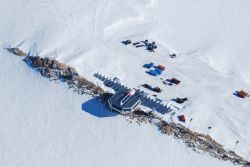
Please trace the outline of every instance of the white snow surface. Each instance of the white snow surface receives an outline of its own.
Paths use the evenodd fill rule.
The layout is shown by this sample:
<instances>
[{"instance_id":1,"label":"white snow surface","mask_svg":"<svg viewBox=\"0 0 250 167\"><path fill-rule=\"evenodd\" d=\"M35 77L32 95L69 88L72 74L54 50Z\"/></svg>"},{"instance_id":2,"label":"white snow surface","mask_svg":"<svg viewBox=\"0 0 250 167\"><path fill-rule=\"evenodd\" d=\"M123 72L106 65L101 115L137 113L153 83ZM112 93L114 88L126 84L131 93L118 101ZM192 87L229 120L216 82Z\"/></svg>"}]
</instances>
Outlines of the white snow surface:
<instances>
[{"instance_id":1,"label":"white snow surface","mask_svg":"<svg viewBox=\"0 0 250 167\"><path fill-rule=\"evenodd\" d=\"M246 158L249 154L250 144L250 99L240 99L233 95L234 91L242 89L250 92L250 65L250 51L248 47L250 43L248 32L250 28L250 2L246 0L205 0L201 1L195 0L124 0L73 0L69 1L61 0L0 0L0 41L1 47L18 47L33 54L38 54L43 57L51 57L76 67L80 74L95 82L99 83L97 79L93 77L94 73L100 71L112 77L118 76L124 84L134 87L147 83L163 88L163 92L158 96L164 100L168 100L177 97L188 97L189 100L183 112L188 119L193 118L191 129L201 133L206 133L208 125L213 127L209 134L228 149L234 149L235 141L240 140L236 152ZM1 51L0 60L1 71L0 80L1 89L0 96L0 121L0 155L3 159L1 166L73 166L121 166L167 166L229 166L230 164L211 158L206 155L197 155L180 144L168 137L161 135L157 129L147 125L140 126L128 124L123 118L116 116L101 118L83 111L81 105L91 97L76 95L67 89L65 85L53 83L41 78L21 61L16 58L10 58L6 51ZM147 75L142 65L150 62L166 65L167 69L162 76L164 79L174 77L182 81L180 85L171 88L162 84L159 78ZM142 48L138 49L120 43L126 39L137 41L148 39L156 42L158 47L155 53L149 53ZM172 59L167 55L173 52L177 53L177 59Z\"/></svg>"}]
</instances>

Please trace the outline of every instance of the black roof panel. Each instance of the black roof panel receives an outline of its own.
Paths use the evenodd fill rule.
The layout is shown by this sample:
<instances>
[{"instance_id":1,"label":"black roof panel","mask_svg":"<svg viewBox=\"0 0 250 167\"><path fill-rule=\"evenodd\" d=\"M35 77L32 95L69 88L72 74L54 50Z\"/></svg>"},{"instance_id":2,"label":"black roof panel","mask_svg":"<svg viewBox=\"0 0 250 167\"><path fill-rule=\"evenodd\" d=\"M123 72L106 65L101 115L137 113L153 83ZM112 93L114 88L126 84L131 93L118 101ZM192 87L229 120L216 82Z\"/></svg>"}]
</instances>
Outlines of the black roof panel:
<instances>
[{"instance_id":1,"label":"black roof panel","mask_svg":"<svg viewBox=\"0 0 250 167\"><path fill-rule=\"evenodd\" d=\"M115 106L121 108L132 108L140 99L140 92L136 91L134 94L129 97L127 101L123 104L121 104L121 100L127 95L128 91L129 90L123 90L119 91L113 95L110 99L110 103Z\"/></svg>"}]
</instances>

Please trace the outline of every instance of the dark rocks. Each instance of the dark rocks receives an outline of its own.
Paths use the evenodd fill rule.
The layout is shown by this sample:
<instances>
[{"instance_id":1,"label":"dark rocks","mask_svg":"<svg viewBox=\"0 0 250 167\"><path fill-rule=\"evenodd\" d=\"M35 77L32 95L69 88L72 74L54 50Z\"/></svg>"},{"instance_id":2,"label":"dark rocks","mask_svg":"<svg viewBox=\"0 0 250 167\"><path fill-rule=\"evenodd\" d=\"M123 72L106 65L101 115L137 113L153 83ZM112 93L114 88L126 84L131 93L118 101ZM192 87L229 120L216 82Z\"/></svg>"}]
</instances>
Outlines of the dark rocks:
<instances>
[{"instance_id":1,"label":"dark rocks","mask_svg":"<svg viewBox=\"0 0 250 167\"><path fill-rule=\"evenodd\" d=\"M69 86L69 87L75 89L73 90L77 92L80 94L89 94L94 96L99 95L105 93L105 91L100 87L95 85L95 84L80 76L74 67L68 66L63 63L59 62L59 61L48 58L42 58L38 56L25 56L27 57L23 60L32 67L38 70L42 76L49 78L53 80L58 80L66 82Z\"/></svg>"},{"instance_id":2,"label":"dark rocks","mask_svg":"<svg viewBox=\"0 0 250 167\"><path fill-rule=\"evenodd\" d=\"M78 76L79 75L76 70L75 68L69 66L68 69L69 72L74 76Z\"/></svg>"},{"instance_id":3,"label":"dark rocks","mask_svg":"<svg viewBox=\"0 0 250 167\"><path fill-rule=\"evenodd\" d=\"M57 62L53 62L56 63L57 69L64 71L67 71L68 70L66 65L62 63L60 63L56 61Z\"/></svg>"},{"instance_id":4,"label":"dark rocks","mask_svg":"<svg viewBox=\"0 0 250 167\"><path fill-rule=\"evenodd\" d=\"M43 59L39 57L31 57L30 61L31 59L31 65L33 68L37 68L42 67L44 66Z\"/></svg>"},{"instance_id":5,"label":"dark rocks","mask_svg":"<svg viewBox=\"0 0 250 167\"><path fill-rule=\"evenodd\" d=\"M56 75L52 70L48 68L43 68L45 69L41 69L40 72L41 75L48 78L52 78L56 76Z\"/></svg>"},{"instance_id":6,"label":"dark rocks","mask_svg":"<svg viewBox=\"0 0 250 167\"><path fill-rule=\"evenodd\" d=\"M7 48L7 50L11 53L12 53L17 56L25 56L28 54L26 53L22 50L18 48Z\"/></svg>"},{"instance_id":7,"label":"dark rocks","mask_svg":"<svg viewBox=\"0 0 250 167\"><path fill-rule=\"evenodd\" d=\"M57 64L54 60L51 65L52 70L53 69L57 69Z\"/></svg>"},{"instance_id":8,"label":"dark rocks","mask_svg":"<svg viewBox=\"0 0 250 167\"><path fill-rule=\"evenodd\" d=\"M51 68L51 67L54 62L54 60L47 58L43 58L43 66L47 68Z\"/></svg>"},{"instance_id":9,"label":"dark rocks","mask_svg":"<svg viewBox=\"0 0 250 167\"><path fill-rule=\"evenodd\" d=\"M98 86L97 85L93 91L94 94L100 94L104 93L104 90L100 87Z\"/></svg>"},{"instance_id":10,"label":"dark rocks","mask_svg":"<svg viewBox=\"0 0 250 167\"><path fill-rule=\"evenodd\" d=\"M48 58L42 58L37 56L35 57L29 56L25 59L27 59L31 62L31 66L34 68L45 68L52 69L48 71L52 72L51 70L59 70L60 72L60 77L63 77L61 78L66 79L71 80L74 76L78 76L78 74L75 68L68 66L55 60ZM43 74L45 73L43 72L42 72Z\"/></svg>"},{"instance_id":11,"label":"dark rocks","mask_svg":"<svg viewBox=\"0 0 250 167\"><path fill-rule=\"evenodd\" d=\"M73 79L73 75L71 75L71 73L67 71L66 72L62 72L60 75L61 78L67 80L72 80Z\"/></svg>"},{"instance_id":12,"label":"dark rocks","mask_svg":"<svg viewBox=\"0 0 250 167\"><path fill-rule=\"evenodd\" d=\"M230 159L229 158L227 155L223 155L222 158L225 162L226 161Z\"/></svg>"},{"instance_id":13,"label":"dark rocks","mask_svg":"<svg viewBox=\"0 0 250 167\"><path fill-rule=\"evenodd\" d=\"M47 59L46 63L47 63L50 68L51 68L53 63L54 63L54 60L48 59Z\"/></svg>"},{"instance_id":14,"label":"dark rocks","mask_svg":"<svg viewBox=\"0 0 250 167\"><path fill-rule=\"evenodd\" d=\"M154 125L158 126L159 130L163 133L167 135L173 135L175 139L178 139L182 141L185 145L193 150L198 153L205 152L214 157L226 161L230 161L234 164L237 165L246 166L248 162L238 155L233 151L228 151L224 149L222 145L218 143L214 140L208 135L205 135L194 132L179 124L171 123L169 123L154 115L140 114L140 118L137 113L133 112L135 113L128 114L128 115L130 119L145 120L155 120L151 122L158 122Z\"/></svg>"},{"instance_id":15,"label":"dark rocks","mask_svg":"<svg viewBox=\"0 0 250 167\"><path fill-rule=\"evenodd\" d=\"M163 132L164 133L168 135L172 135L173 133L173 128L170 126L166 125L162 127L164 129L162 130Z\"/></svg>"},{"instance_id":16,"label":"dark rocks","mask_svg":"<svg viewBox=\"0 0 250 167\"><path fill-rule=\"evenodd\" d=\"M244 167L250 167L250 162L245 162Z\"/></svg>"},{"instance_id":17,"label":"dark rocks","mask_svg":"<svg viewBox=\"0 0 250 167\"><path fill-rule=\"evenodd\" d=\"M233 163L236 165L240 165L241 163L239 159L235 159L234 161L233 159Z\"/></svg>"},{"instance_id":18,"label":"dark rocks","mask_svg":"<svg viewBox=\"0 0 250 167\"><path fill-rule=\"evenodd\" d=\"M216 150L218 154L225 154L227 152L222 148L217 148L217 150Z\"/></svg>"}]
</instances>

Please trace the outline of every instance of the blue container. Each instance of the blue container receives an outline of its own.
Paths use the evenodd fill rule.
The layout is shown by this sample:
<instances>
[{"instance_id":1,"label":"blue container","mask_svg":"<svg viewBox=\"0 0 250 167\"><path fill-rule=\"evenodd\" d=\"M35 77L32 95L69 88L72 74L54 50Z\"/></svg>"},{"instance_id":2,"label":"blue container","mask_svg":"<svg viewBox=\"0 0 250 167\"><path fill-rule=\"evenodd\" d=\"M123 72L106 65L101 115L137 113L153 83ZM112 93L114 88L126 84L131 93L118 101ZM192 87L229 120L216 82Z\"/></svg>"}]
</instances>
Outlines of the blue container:
<instances>
[{"instance_id":1,"label":"blue container","mask_svg":"<svg viewBox=\"0 0 250 167\"><path fill-rule=\"evenodd\" d=\"M158 75L161 75L162 74L162 70L158 68L156 68L155 71Z\"/></svg>"},{"instance_id":2,"label":"blue container","mask_svg":"<svg viewBox=\"0 0 250 167\"><path fill-rule=\"evenodd\" d=\"M144 68L148 68L149 69L150 68L149 64L144 64L143 66Z\"/></svg>"},{"instance_id":3,"label":"blue container","mask_svg":"<svg viewBox=\"0 0 250 167\"><path fill-rule=\"evenodd\" d=\"M152 68L154 66L154 62L153 64L152 62L148 64L149 68Z\"/></svg>"},{"instance_id":4,"label":"blue container","mask_svg":"<svg viewBox=\"0 0 250 167\"><path fill-rule=\"evenodd\" d=\"M143 67L146 68L150 69L151 68L154 66L154 63L150 63L148 64L144 64Z\"/></svg>"},{"instance_id":5,"label":"blue container","mask_svg":"<svg viewBox=\"0 0 250 167\"><path fill-rule=\"evenodd\" d=\"M150 70L149 73L150 75L157 76L159 74L154 70Z\"/></svg>"}]
</instances>

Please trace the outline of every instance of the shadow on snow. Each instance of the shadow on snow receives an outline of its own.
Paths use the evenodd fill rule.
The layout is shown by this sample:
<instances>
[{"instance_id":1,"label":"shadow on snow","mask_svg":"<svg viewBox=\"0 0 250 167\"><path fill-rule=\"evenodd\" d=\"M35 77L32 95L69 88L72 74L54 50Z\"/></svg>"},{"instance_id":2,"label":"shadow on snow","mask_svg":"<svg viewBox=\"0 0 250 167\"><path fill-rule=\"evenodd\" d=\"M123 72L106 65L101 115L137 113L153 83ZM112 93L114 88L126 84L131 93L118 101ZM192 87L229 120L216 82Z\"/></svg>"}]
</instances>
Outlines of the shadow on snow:
<instances>
[{"instance_id":1,"label":"shadow on snow","mask_svg":"<svg viewBox=\"0 0 250 167\"><path fill-rule=\"evenodd\" d=\"M118 115L117 113L112 112L108 109L105 106L102 102L100 102L98 97L91 99L87 101L82 104L82 110L90 114L99 118L110 117L112 117Z\"/></svg>"}]
</instances>

